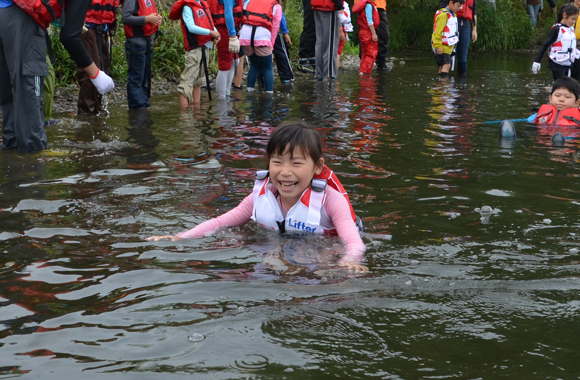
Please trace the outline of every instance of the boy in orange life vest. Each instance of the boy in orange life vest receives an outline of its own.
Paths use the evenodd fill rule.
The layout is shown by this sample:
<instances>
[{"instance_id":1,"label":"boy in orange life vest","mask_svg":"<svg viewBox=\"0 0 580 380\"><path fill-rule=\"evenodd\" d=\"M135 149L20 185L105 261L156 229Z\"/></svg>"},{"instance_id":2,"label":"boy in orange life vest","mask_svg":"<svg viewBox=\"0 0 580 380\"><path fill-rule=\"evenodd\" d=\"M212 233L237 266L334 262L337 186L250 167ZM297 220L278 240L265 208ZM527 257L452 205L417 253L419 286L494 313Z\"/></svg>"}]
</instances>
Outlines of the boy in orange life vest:
<instances>
[{"instance_id":1,"label":"boy in orange life vest","mask_svg":"<svg viewBox=\"0 0 580 380\"><path fill-rule=\"evenodd\" d=\"M358 0L353 7L353 11L357 16L357 21L359 29L359 38L361 46L361 52L362 54L359 69L359 75L370 74L374 63L378 53L378 37L376 33L376 28L378 28L380 20L378 10L374 4L374 0Z\"/></svg>"},{"instance_id":2,"label":"boy in orange life vest","mask_svg":"<svg viewBox=\"0 0 580 380\"><path fill-rule=\"evenodd\" d=\"M186 107L191 104L199 105L201 96L201 86L203 82L204 72L207 68L207 57L205 51L207 47L211 47L211 41L219 42L220 35L215 29L208 4L205 0L177 0L171 9L169 18L173 20L181 20L181 28L183 36L183 41L185 49L185 67L180 79L178 89L181 107Z\"/></svg>"},{"instance_id":3,"label":"boy in orange life vest","mask_svg":"<svg viewBox=\"0 0 580 380\"><path fill-rule=\"evenodd\" d=\"M537 124L543 124L565 126L580 126L580 112L579 108L580 100L580 83L571 77L562 77L554 81L549 99L549 104L545 104L539 109L538 113L531 116L527 121Z\"/></svg>"},{"instance_id":4,"label":"boy in orange life vest","mask_svg":"<svg viewBox=\"0 0 580 380\"><path fill-rule=\"evenodd\" d=\"M151 90L151 65L153 54L153 42L154 33L157 31L162 18L157 12L155 4L153 0L125 0L123 5L122 16L122 20L126 37L125 48L128 66L127 71L127 93L128 105L130 109L141 109L150 107L149 99Z\"/></svg>"},{"instance_id":5,"label":"boy in orange life vest","mask_svg":"<svg viewBox=\"0 0 580 380\"><path fill-rule=\"evenodd\" d=\"M458 41L458 29L457 18L455 14L462 6L465 0L449 0L446 7L438 10L435 16L431 43L439 69L439 77L447 77L451 67L451 56Z\"/></svg>"},{"instance_id":6,"label":"boy in orange life vest","mask_svg":"<svg viewBox=\"0 0 580 380\"><path fill-rule=\"evenodd\" d=\"M109 74L110 70L109 37L116 26L116 17L119 4L119 0L92 0L91 4L85 17L85 25L88 29L86 32L81 34L81 39L90 56L99 69ZM103 112L101 96L83 69L77 67L77 78L79 86L79 95L77 105L78 115L94 115Z\"/></svg>"}]
</instances>

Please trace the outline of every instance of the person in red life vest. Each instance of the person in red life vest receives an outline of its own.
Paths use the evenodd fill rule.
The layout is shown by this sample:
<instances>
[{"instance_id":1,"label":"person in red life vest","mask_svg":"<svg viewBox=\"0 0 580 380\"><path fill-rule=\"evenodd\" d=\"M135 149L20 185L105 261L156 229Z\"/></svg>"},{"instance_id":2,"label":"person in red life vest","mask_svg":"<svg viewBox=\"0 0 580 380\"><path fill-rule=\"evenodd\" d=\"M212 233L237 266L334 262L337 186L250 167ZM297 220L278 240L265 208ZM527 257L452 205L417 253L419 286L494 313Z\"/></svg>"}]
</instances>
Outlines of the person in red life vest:
<instances>
[{"instance_id":1,"label":"person in red life vest","mask_svg":"<svg viewBox=\"0 0 580 380\"><path fill-rule=\"evenodd\" d=\"M344 40L345 36L342 30L339 18L338 13L343 10L343 0L311 0L311 7L313 11L316 29L315 62L316 62L315 73L316 80L321 81L327 79L335 79L338 75L337 57L339 40Z\"/></svg>"},{"instance_id":2,"label":"person in red life vest","mask_svg":"<svg viewBox=\"0 0 580 380\"><path fill-rule=\"evenodd\" d=\"M220 35L220 39L217 44L218 62L218 73L216 77L216 91L218 99L222 100L228 98L231 93L231 84L236 72L239 61L238 53L240 49L240 45L235 28L240 24L242 17L242 0L208 0L210 9L215 26Z\"/></svg>"},{"instance_id":3,"label":"person in red life vest","mask_svg":"<svg viewBox=\"0 0 580 380\"><path fill-rule=\"evenodd\" d=\"M246 0L244 3L244 11L243 24L240 30L240 43L249 59L251 63L247 78L247 91L250 92L254 91L256 80L262 78L265 89L267 93L273 94L274 81L273 62L272 56L274 44L277 37L282 16L282 9L277 0Z\"/></svg>"},{"instance_id":4,"label":"person in red life vest","mask_svg":"<svg viewBox=\"0 0 580 380\"><path fill-rule=\"evenodd\" d=\"M361 46L361 52L362 54L359 69L359 75L370 74L378 53L378 37L375 29L378 28L380 21L378 10L374 4L374 0L358 0L353 7L353 11L357 16L357 21L359 29L359 39Z\"/></svg>"},{"instance_id":5,"label":"person in red life vest","mask_svg":"<svg viewBox=\"0 0 580 380\"><path fill-rule=\"evenodd\" d=\"M434 22L432 38L431 40L432 48L435 53L436 61L439 67L439 77L448 77L452 61L452 56L455 46L458 42L457 18L454 14L464 5L464 0L449 0L446 7L441 9L436 12Z\"/></svg>"},{"instance_id":6,"label":"person in red life vest","mask_svg":"<svg viewBox=\"0 0 580 380\"><path fill-rule=\"evenodd\" d=\"M346 253L338 263L355 272L368 271L361 263L366 248L359 234L363 224L355 215L347 195L334 173L323 164L321 137L317 131L305 123L289 123L278 126L271 135L266 148L266 154L268 161L268 170L258 171L252 194L248 195L237 207L218 217L202 223L190 230L174 235L153 236L146 239L156 241L163 239L201 238L223 227L239 226L253 220L261 226L274 231L298 234L336 234L346 242Z\"/></svg>"},{"instance_id":7,"label":"person in red life vest","mask_svg":"<svg viewBox=\"0 0 580 380\"><path fill-rule=\"evenodd\" d=\"M536 124L543 125L573 126L580 127L580 109L578 108L580 103L580 83L573 78L564 76L554 81L549 99L549 104L542 105L537 113L529 117L528 121Z\"/></svg>"},{"instance_id":8,"label":"person in red life vest","mask_svg":"<svg viewBox=\"0 0 580 380\"><path fill-rule=\"evenodd\" d=\"M536 57L532 66L532 73L538 73L541 67L541 60L546 51L549 49L549 67L552 71L554 80L564 76L569 76L575 60L580 57L580 52L576 46L576 38L574 26L579 15L579 11L577 7L572 4L561 7L558 17L558 22L553 26L549 35L546 39Z\"/></svg>"},{"instance_id":9,"label":"person in red life vest","mask_svg":"<svg viewBox=\"0 0 580 380\"><path fill-rule=\"evenodd\" d=\"M351 14L349 6L347 2L343 0L343 11L339 12L339 19L341 23L342 30L345 36L345 38L339 41L338 53L337 54L337 67L340 67L340 59L343 52L344 45L348 39L347 32L353 32L353 26L351 22Z\"/></svg>"},{"instance_id":10,"label":"person in red life vest","mask_svg":"<svg viewBox=\"0 0 580 380\"><path fill-rule=\"evenodd\" d=\"M477 32L477 0L466 0L462 8L456 12L458 27L459 39L455 50L457 62L457 72L459 77L465 77L467 74L467 58L470 42L476 42L478 37ZM443 7L447 4L447 0L441 0L441 7Z\"/></svg>"},{"instance_id":11,"label":"person in red life vest","mask_svg":"<svg viewBox=\"0 0 580 380\"><path fill-rule=\"evenodd\" d=\"M127 60L127 95L128 105L130 109L138 109L149 108L150 104L149 100L151 92L151 65L153 57L153 52L154 34L158 30L162 17L158 14L154 0L125 0L123 4L122 17L126 39L125 44L125 49Z\"/></svg>"},{"instance_id":12,"label":"person in red life vest","mask_svg":"<svg viewBox=\"0 0 580 380\"><path fill-rule=\"evenodd\" d=\"M220 35L215 28L209 9L209 6L205 0L177 0L171 9L169 18L173 20L181 20L181 27L185 52L185 68L181 75L178 89L180 100L179 102L181 107L186 107L191 104L199 105L201 98L201 87L203 83L204 74L208 64L207 61L206 49L212 47L212 40L215 42L219 41Z\"/></svg>"},{"instance_id":13,"label":"person in red life vest","mask_svg":"<svg viewBox=\"0 0 580 380\"><path fill-rule=\"evenodd\" d=\"M119 0L92 0L91 4L85 17L85 25L88 30L81 34L81 39L89 54L99 69L109 74L111 63L110 58L109 39L116 27L116 17L119 4ZM79 86L79 93L77 105L78 115L95 115L103 112L101 96L86 73L81 69L77 69L77 79Z\"/></svg>"},{"instance_id":14,"label":"person in red life vest","mask_svg":"<svg viewBox=\"0 0 580 380\"><path fill-rule=\"evenodd\" d=\"M77 0L64 3L60 0L49 0L45 3L41 0L0 0L0 105L2 116L2 142L0 149L16 149L24 151L39 151L47 148L47 139L44 127L43 106L43 78L48 75L46 60L47 46L43 29L46 29L51 22L61 18L62 31L59 38L77 66L86 72L99 92L105 94L114 88L114 81L96 66L81 41L80 34L90 0Z\"/></svg>"}]
</instances>

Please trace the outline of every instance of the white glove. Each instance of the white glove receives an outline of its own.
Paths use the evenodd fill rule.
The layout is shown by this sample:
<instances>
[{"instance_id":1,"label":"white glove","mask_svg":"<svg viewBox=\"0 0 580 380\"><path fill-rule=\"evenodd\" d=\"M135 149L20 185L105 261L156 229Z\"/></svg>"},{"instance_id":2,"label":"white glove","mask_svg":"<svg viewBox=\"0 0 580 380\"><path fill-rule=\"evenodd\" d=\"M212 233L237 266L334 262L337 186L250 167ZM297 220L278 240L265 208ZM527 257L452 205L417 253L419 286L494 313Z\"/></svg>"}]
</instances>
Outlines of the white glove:
<instances>
[{"instance_id":1,"label":"white glove","mask_svg":"<svg viewBox=\"0 0 580 380\"><path fill-rule=\"evenodd\" d=\"M229 42L228 51L232 53L238 53L240 49L240 45L239 41L237 37L233 38L230 37Z\"/></svg>"},{"instance_id":2,"label":"white glove","mask_svg":"<svg viewBox=\"0 0 580 380\"><path fill-rule=\"evenodd\" d=\"M541 65L540 63L534 62L532 66L532 73L536 74L540 71Z\"/></svg>"},{"instance_id":3,"label":"white glove","mask_svg":"<svg viewBox=\"0 0 580 380\"><path fill-rule=\"evenodd\" d=\"M100 69L97 74L94 78L90 78L93 84L97 89L99 93L103 95L113 90L115 86L112 78L102 71Z\"/></svg>"}]
</instances>

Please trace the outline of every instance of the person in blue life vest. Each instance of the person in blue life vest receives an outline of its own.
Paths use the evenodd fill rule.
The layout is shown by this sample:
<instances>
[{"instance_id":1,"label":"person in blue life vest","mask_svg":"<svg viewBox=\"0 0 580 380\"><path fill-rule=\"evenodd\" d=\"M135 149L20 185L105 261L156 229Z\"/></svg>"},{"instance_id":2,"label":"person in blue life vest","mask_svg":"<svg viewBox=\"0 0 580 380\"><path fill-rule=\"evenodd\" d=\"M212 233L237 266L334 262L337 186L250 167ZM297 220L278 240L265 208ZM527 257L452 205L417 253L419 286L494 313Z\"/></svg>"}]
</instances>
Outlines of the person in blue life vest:
<instances>
[{"instance_id":1,"label":"person in blue life vest","mask_svg":"<svg viewBox=\"0 0 580 380\"><path fill-rule=\"evenodd\" d=\"M148 237L149 242L165 239L175 240L190 238L201 238L223 227L240 226L252 220L265 229L300 236L315 234L327 234L338 235L346 243L346 252L337 263L354 272L365 272L369 269L361 263L364 256L365 246L360 236L362 224L354 212L346 192L335 174L324 163L320 133L305 123L287 123L277 127L271 135L266 148L266 155L268 162L267 170L258 171L252 193L245 197L239 205L225 214L204 222L189 230L175 235L163 235Z\"/></svg>"},{"instance_id":2,"label":"person in blue life vest","mask_svg":"<svg viewBox=\"0 0 580 380\"><path fill-rule=\"evenodd\" d=\"M574 27L579 15L579 9L575 6L571 4L562 7L558 14L558 22L553 26L549 35L544 42L537 55L532 66L532 71L534 74L538 73L541 67L541 60L546 51L549 50L549 67L552 71L554 81L561 77L570 75L574 63L576 59L580 58L580 51L576 48L577 42Z\"/></svg>"},{"instance_id":3,"label":"person in blue life vest","mask_svg":"<svg viewBox=\"0 0 580 380\"><path fill-rule=\"evenodd\" d=\"M51 22L61 19L61 28L60 39L63 45L77 66L86 72L99 93L104 94L114 89L114 82L109 76L98 68L83 45L80 36L86 14L91 0L79 0L64 2L60 0L0 0L0 106L2 114L2 143L0 149L6 150L37 151L46 149L48 144L45 129L42 103L44 88L42 79L48 75L46 59L47 48L44 31Z\"/></svg>"},{"instance_id":4,"label":"person in blue life vest","mask_svg":"<svg viewBox=\"0 0 580 380\"><path fill-rule=\"evenodd\" d=\"M169 18L173 20L181 20L181 27L185 52L185 68L181 75L178 88L179 96L179 102L181 107L186 107L192 104L199 105L201 100L201 88L204 76L207 70L207 56L206 52L207 48L212 46L212 39L215 43L219 42L220 35L215 28L209 9L209 6L205 0L178 0L173 5L170 12Z\"/></svg>"},{"instance_id":5,"label":"person in blue life vest","mask_svg":"<svg viewBox=\"0 0 580 380\"><path fill-rule=\"evenodd\" d=\"M580 127L580 109L578 108L580 103L580 83L573 78L565 76L554 81L549 99L549 103L541 106L537 113L532 115L528 118L528 122L543 125L548 125L571 126Z\"/></svg>"},{"instance_id":6,"label":"person in blue life vest","mask_svg":"<svg viewBox=\"0 0 580 380\"><path fill-rule=\"evenodd\" d=\"M455 14L464 5L464 0L449 0L445 8L439 9L435 15L431 43L435 56L436 61L439 67L439 77L448 77L452 66L452 54L459 39L457 18Z\"/></svg>"}]
</instances>

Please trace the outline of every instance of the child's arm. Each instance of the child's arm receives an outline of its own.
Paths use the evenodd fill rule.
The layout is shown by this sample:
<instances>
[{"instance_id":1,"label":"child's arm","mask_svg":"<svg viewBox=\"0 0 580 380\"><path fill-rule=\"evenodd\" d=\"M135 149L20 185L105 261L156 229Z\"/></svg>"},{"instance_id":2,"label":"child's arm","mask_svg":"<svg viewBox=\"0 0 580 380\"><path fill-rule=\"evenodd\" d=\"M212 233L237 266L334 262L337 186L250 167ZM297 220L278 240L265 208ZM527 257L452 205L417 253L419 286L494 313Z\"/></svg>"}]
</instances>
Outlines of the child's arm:
<instances>
[{"instance_id":1,"label":"child's arm","mask_svg":"<svg viewBox=\"0 0 580 380\"><path fill-rule=\"evenodd\" d=\"M433 32L432 37L432 44L433 48L437 51L437 54L443 54L443 48L442 37L443 31L447 23L447 15L445 12L441 12L437 17L435 22L436 26Z\"/></svg>"},{"instance_id":2,"label":"child's arm","mask_svg":"<svg viewBox=\"0 0 580 380\"><path fill-rule=\"evenodd\" d=\"M153 236L146 239L146 240L159 241L157 240L168 239L175 240L179 238L200 238L222 227L231 227L243 225L251 219L253 208L253 194L250 194L235 208L222 215L204 222L189 230L180 233L174 236L169 235L157 236Z\"/></svg>"},{"instance_id":3,"label":"child's arm","mask_svg":"<svg viewBox=\"0 0 580 380\"><path fill-rule=\"evenodd\" d=\"M367 23L371 32L372 37L372 41L374 42L378 41L378 38L376 33L374 24L373 19L373 5L372 5L368 3L365 6L365 11Z\"/></svg>"},{"instance_id":4,"label":"child's arm","mask_svg":"<svg viewBox=\"0 0 580 380\"><path fill-rule=\"evenodd\" d=\"M273 17L271 35L271 45L273 49L275 42L279 30L282 17L282 9L280 5L276 4L273 8Z\"/></svg>"},{"instance_id":5,"label":"child's arm","mask_svg":"<svg viewBox=\"0 0 580 380\"><path fill-rule=\"evenodd\" d=\"M218 38L220 34L216 31L207 29L196 25L195 22L192 9L188 6L184 6L182 16L183 14L183 20L189 32L193 34L200 35L210 35L214 38ZM208 13L207 17L211 17Z\"/></svg>"},{"instance_id":6,"label":"child's arm","mask_svg":"<svg viewBox=\"0 0 580 380\"><path fill-rule=\"evenodd\" d=\"M287 21L286 20L285 15L282 10L282 17L280 23L280 32L282 33L284 41L289 45L291 46L292 42L290 37L289 32L287 25Z\"/></svg>"},{"instance_id":7,"label":"child's arm","mask_svg":"<svg viewBox=\"0 0 580 380\"><path fill-rule=\"evenodd\" d=\"M541 63L542 58L547 50L549 49L552 44L556 42L559 32L559 27L553 27L549 35L544 42L534 61L534 62L539 63Z\"/></svg>"},{"instance_id":8,"label":"child's arm","mask_svg":"<svg viewBox=\"0 0 580 380\"><path fill-rule=\"evenodd\" d=\"M343 195L336 191L329 189L326 193L326 200L323 207L326 213L333 223L336 228L339 237L343 239L346 244L346 254L340 260L341 264L349 265L348 263L359 266L359 269L363 270L367 269L358 264L362 261L364 252L366 248L360 236L360 234L353 220L348 203Z\"/></svg>"}]
</instances>

